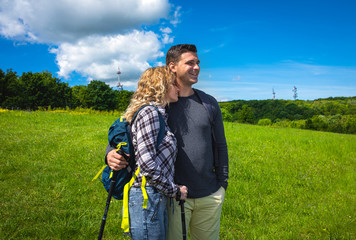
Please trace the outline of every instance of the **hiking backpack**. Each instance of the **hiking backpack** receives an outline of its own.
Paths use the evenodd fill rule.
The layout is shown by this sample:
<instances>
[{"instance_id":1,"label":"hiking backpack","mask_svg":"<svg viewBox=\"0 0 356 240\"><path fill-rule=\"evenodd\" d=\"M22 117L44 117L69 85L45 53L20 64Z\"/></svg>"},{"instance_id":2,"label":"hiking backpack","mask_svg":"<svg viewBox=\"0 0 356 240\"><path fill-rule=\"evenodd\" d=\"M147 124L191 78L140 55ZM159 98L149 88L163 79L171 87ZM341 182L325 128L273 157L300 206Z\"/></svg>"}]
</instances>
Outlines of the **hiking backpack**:
<instances>
[{"instance_id":1,"label":"hiking backpack","mask_svg":"<svg viewBox=\"0 0 356 240\"><path fill-rule=\"evenodd\" d=\"M124 186L129 182L133 175L133 172L136 166L135 156L132 141L131 131L131 127L129 123L121 117L115 121L109 129L108 135L109 145L112 147L117 149L117 153L121 149L125 153L130 155L129 160L129 164L126 168L119 170L117 176L112 196L116 199L121 200L123 199ZM157 110L159 117L160 127L157 139L156 150L162 141L165 135L165 122L162 116L159 111L155 106L151 105L145 105L138 110L133 117L131 122L134 122L135 119L140 110L147 106L152 106ZM110 186L113 174L112 169L108 165L104 165L102 173L102 182L106 191L110 192L109 191Z\"/></svg>"}]
</instances>

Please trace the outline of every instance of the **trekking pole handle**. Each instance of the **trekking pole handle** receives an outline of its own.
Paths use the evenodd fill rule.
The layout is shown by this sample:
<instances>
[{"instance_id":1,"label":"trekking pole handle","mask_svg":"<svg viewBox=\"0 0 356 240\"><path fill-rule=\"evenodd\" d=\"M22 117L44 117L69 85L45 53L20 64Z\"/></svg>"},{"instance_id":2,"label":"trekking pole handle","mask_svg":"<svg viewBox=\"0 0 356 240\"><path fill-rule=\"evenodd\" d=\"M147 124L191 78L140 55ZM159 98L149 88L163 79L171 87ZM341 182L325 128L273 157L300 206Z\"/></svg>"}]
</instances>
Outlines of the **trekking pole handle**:
<instances>
[{"instance_id":1,"label":"trekking pole handle","mask_svg":"<svg viewBox=\"0 0 356 240\"><path fill-rule=\"evenodd\" d=\"M119 155L123 156L126 161L129 161L129 156L126 155L124 151L120 148L120 149L117 150L118 154L121 154Z\"/></svg>"},{"instance_id":2,"label":"trekking pole handle","mask_svg":"<svg viewBox=\"0 0 356 240\"><path fill-rule=\"evenodd\" d=\"M179 186L176 194L176 201L182 201L180 200L181 196L181 192Z\"/></svg>"}]
</instances>

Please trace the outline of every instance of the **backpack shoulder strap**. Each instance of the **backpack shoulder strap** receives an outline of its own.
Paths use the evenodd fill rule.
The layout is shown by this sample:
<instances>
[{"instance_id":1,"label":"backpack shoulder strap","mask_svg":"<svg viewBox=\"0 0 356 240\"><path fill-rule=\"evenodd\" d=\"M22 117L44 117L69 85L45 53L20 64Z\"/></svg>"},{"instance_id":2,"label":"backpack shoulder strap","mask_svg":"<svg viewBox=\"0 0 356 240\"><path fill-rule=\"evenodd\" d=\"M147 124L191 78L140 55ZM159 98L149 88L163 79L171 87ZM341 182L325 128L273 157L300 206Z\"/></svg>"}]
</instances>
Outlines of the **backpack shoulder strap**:
<instances>
[{"instance_id":1,"label":"backpack shoulder strap","mask_svg":"<svg viewBox=\"0 0 356 240\"><path fill-rule=\"evenodd\" d=\"M140 110L147 106L151 106L155 108L157 110L159 118L160 126L160 127L157 139L156 150L162 141L165 135L165 123L164 119L162 115L156 106L152 105L145 105L139 108L139 109L134 115L131 121L132 124Z\"/></svg>"},{"instance_id":2,"label":"backpack shoulder strap","mask_svg":"<svg viewBox=\"0 0 356 240\"><path fill-rule=\"evenodd\" d=\"M159 115L160 127L159 134L158 132L157 144L156 148L158 148L158 147L163 140L163 139L165 135L165 121L163 117L158 110Z\"/></svg>"}]
</instances>

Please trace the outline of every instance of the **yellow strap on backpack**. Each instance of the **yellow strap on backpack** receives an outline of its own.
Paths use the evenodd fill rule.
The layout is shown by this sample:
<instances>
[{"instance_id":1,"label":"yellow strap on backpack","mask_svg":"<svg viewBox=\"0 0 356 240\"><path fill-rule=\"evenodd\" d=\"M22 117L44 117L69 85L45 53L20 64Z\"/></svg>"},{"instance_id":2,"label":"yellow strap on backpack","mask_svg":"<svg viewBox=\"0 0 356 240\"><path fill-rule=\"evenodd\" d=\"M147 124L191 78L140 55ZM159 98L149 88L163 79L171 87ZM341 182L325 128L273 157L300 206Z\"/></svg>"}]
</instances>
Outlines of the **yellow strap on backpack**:
<instances>
[{"instance_id":1,"label":"yellow strap on backpack","mask_svg":"<svg viewBox=\"0 0 356 240\"><path fill-rule=\"evenodd\" d=\"M143 208L146 209L147 209L147 205L148 199L147 193L145 187L146 183L146 179L144 175L142 177L141 189L143 194Z\"/></svg>"},{"instance_id":2,"label":"yellow strap on backpack","mask_svg":"<svg viewBox=\"0 0 356 240\"><path fill-rule=\"evenodd\" d=\"M92 180L92 181L96 180L103 171L107 165L105 164L99 171ZM124 146L128 144L125 142L120 142L119 145L118 143L116 148L118 149L116 151L118 152L120 150L121 146ZM112 178L113 172L112 170L109 177L110 178Z\"/></svg>"},{"instance_id":3,"label":"yellow strap on backpack","mask_svg":"<svg viewBox=\"0 0 356 240\"><path fill-rule=\"evenodd\" d=\"M138 167L134 175L131 179L129 183L126 184L124 188L123 203L123 215L122 219L121 228L123 229L124 233L128 233L129 231L129 217L128 200L129 190L133 184L139 172L139 167ZM141 191L142 190L144 200L143 201L143 208L146 209L147 207L148 198L147 193L145 189L146 179L144 175L142 177Z\"/></svg>"},{"instance_id":4,"label":"yellow strap on backpack","mask_svg":"<svg viewBox=\"0 0 356 240\"><path fill-rule=\"evenodd\" d=\"M92 180L92 181L96 180L103 171L107 165L104 165L101 169Z\"/></svg>"}]
</instances>

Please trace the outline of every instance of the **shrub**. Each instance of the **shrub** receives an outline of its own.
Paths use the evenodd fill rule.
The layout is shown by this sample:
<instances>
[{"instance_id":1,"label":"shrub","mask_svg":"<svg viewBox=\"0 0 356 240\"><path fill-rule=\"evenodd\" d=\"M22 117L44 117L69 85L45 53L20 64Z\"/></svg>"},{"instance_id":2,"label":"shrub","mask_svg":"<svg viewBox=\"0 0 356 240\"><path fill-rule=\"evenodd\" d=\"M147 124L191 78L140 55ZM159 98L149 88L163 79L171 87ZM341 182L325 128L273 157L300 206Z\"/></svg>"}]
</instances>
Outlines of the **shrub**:
<instances>
[{"instance_id":1,"label":"shrub","mask_svg":"<svg viewBox=\"0 0 356 240\"><path fill-rule=\"evenodd\" d=\"M292 121L290 126L293 128L305 129L306 127L306 120L294 120L296 121Z\"/></svg>"},{"instance_id":2,"label":"shrub","mask_svg":"<svg viewBox=\"0 0 356 240\"><path fill-rule=\"evenodd\" d=\"M343 131L345 133L347 133L356 134L356 115L344 115L341 120L342 121Z\"/></svg>"},{"instance_id":3,"label":"shrub","mask_svg":"<svg viewBox=\"0 0 356 240\"><path fill-rule=\"evenodd\" d=\"M258 125L267 126L268 126L272 125L272 121L271 120L267 118L268 119L261 119L258 121Z\"/></svg>"},{"instance_id":4,"label":"shrub","mask_svg":"<svg viewBox=\"0 0 356 240\"><path fill-rule=\"evenodd\" d=\"M273 126L280 127L291 127L291 121L287 119L283 119L283 120L278 121L273 124Z\"/></svg>"},{"instance_id":5,"label":"shrub","mask_svg":"<svg viewBox=\"0 0 356 240\"><path fill-rule=\"evenodd\" d=\"M311 120L312 122L312 129L326 131L328 127L327 122L327 118L323 115L315 115L317 116L313 116Z\"/></svg>"},{"instance_id":6,"label":"shrub","mask_svg":"<svg viewBox=\"0 0 356 240\"><path fill-rule=\"evenodd\" d=\"M222 117L224 121L227 121L232 122L233 120L233 118L231 114L227 109L223 108L221 108Z\"/></svg>"}]
</instances>

